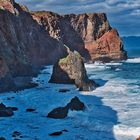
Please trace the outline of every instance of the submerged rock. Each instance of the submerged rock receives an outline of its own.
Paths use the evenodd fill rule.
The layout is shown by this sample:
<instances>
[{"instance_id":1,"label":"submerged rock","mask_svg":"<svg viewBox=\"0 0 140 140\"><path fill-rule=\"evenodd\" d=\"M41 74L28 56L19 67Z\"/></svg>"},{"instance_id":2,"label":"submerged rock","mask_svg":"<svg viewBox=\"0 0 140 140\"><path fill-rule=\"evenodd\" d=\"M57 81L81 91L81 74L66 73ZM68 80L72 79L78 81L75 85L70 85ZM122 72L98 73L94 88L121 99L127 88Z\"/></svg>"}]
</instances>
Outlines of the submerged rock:
<instances>
[{"instance_id":1,"label":"submerged rock","mask_svg":"<svg viewBox=\"0 0 140 140\"><path fill-rule=\"evenodd\" d=\"M37 110L33 108L32 108L28 108L27 107L26 112L33 112Z\"/></svg>"},{"instance_id":2,"label":"submerged rock","mask_svg":"<svg viewBox=\"0 0 140 140\"><path fill-rule=\"evenodd\" d=\"M74 111L72 110L78 111L82 110L82 112L85 108L85 107L84 103L80 101L78 97L73 97L75 98L72 98L70 102L64 107L59 107L54 109L50 112L48 113L47 117L57 119L62 119L67 117L69 109L70 110Z\"/></svg>"},{"instance_id":3,"label":"submerged rock","mask_svg":"<svg viewBox=\"0 0 140 140\"><path fill-rule=\"evenodd\" d=\"M49 82L52 83L69 84L75 84L79 90L86 91L90 91L96 88L97 85L96 85L94 81L88 79L88 78L84 64L83 60L81 56L78 52L75 51L73 52L69 50L68 51L68 56L64 58L59 60L54 66L53 68L53 72L51 78Z\"/></svg>"},{"instance_id":4,"label":"submerged rock","mask_svg":"<svg viewBox=\"0 0 140 140\"><path fill-rule=\"evenodd\" d=\"M10 107L6 107L2 102L0 105L0 117L9 117L14 115L13 109Z\"/></svg>"},{"instance_id":5,"label":"submerged rock","mask_svg":"<svg viewBox=\"0 0 140 140\"><path fill-rule=\"evenodd\" d=\"M48 135L52 136L58 136L62 134L62 131L56 131L58 132L54 132Z\"/></svg>"},{"instance_id":6,"label":"submerged rock","mask_svg":"<svg viewBox=\"0 0 140 140\"><path fill-rule=\"evenodd\" d=\"M64 92L69 92L71 90L67 89L59 89L59 92L66 93Z\"/></svg>"}]
</instances>

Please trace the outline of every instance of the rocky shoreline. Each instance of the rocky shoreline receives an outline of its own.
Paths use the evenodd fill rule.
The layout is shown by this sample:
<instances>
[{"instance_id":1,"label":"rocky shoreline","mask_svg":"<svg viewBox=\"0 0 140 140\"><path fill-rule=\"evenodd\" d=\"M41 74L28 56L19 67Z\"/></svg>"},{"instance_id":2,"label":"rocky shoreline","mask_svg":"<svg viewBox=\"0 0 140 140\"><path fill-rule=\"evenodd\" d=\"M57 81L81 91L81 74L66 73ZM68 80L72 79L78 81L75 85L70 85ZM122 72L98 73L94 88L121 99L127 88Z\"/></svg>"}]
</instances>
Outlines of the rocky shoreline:
<instances>
[{"instance_id":1,"label":"rocky shoreline","mask_svg":"<svg viewBox=\"0 0 140 140\"><path fill-rule=\"evenodd\" d=\"M32 12L25 6L18 4L13 0L1 0L0 3L0 61L0 91L6 91L13 88L14 84L14 77L31 76L38 73L38 71L42 66L50 64L54 64L61 58L66 57L67 53L65 45L68 46L71 51L77 51L83 57L85 62L99 60L106 61L127 59L127 54L123 47L123 43L119 35L117 30L111 27L105 13L87 13L76 15L77 14L61 15L52 12L42 11L36 11Z\"/></svg>"}]
</instances>

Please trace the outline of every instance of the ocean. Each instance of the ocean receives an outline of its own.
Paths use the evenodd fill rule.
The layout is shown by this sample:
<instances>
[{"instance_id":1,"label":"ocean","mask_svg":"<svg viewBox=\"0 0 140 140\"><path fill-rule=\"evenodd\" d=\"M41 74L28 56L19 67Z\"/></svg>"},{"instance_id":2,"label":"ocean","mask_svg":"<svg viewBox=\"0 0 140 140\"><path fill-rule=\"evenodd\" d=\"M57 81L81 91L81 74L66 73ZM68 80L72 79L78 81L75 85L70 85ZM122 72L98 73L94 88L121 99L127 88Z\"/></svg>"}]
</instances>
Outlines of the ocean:
<instances>
[{"instance_id":1,"label":"ocean","mask_svg":"<svg viewBox=\"0 0 140 140\"><path fill-rule=\"evenodd\" d=\"M134 48L133 46L129 47L126 46L125 50L126 49L128 53L128 60L117 63L108 63L104 64L100 63L88 64L86 66L88 73L91 79L97 79L96 81L102 82L103 86L93 91L97 97L101 97L104 104L105 105L111 107L117 114L113 117L116 117L116 125L115 122L113 128L114 138L116 139L120 139L120 140L124 139L128 140L129 139L135 139L130 137L132 136L138 137L140 134L140 46L138 46Z\"/></svg>"},{"instance_id":2,"label":"ocean","mask_svg":"<svg viewBox=\"0 0 140 140\"><path fill-rule=\"evenodd\" d=\"M22 140L135 140L140 134L140 52L140 48L127 48L129 57L128 60L119 62L112 62L104 64L99 62L95 62L94 64L85 64L87 71L89 77L97 82L100 86L95 90L91 92L79 92L74 85L52 84L47 82L50 78L52 71L52 66L46 66L35 79L32 80L40 85L31 89L27 89L17 92L18 93L10 92L4 93L0 95L0 102L4 103L7 106L13 106L18 108L18 112L17 110L12 117L4 118L0 118L0 137L4 137L8 140L13 140L12 133L16 131L20 132L20 136L16 136L16 139L18 139L22 136ZM65 106L74 96L78 96L81 101L85 104L87 110L78 112L76 111L70 111L67 118L61 120L59 119L51 119L46 117L49 112L56 107ZM63 130L65 129L68 131L59 136L55 137L49 136L50 133ZM63 88L71 90L66 93L60 93L58 89L65 89ZM37 110L34 112L26 112L26 108L33 108Z\"/></svg>"}]
</instances>

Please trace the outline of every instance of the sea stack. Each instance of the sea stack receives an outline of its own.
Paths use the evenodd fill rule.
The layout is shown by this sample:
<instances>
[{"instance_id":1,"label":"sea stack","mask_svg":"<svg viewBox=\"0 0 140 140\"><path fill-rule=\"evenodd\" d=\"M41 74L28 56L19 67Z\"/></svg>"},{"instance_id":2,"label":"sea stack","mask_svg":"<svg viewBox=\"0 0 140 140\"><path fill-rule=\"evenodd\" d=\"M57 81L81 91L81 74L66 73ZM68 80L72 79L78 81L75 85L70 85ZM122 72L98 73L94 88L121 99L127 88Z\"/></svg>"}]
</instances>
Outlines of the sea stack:
<instances>
[{"instance_id":1,"label":"sea stack","mask_svg":"<svg viewBox=\"0 0 140 140\"><path fill-rule=\"evenodd\" d=\"M75 84L77 88L82 91L90 91L96 88L97 85L96 85L94 81L88 79L88 78L84 64L83 60L80 54L76 51L72 52L73 51L68 50L68 53L67 57L61 59L55 64L53 68L53 72L51 78L49 82L51 83L66 84Z\"/></svg>"}]
</instances>

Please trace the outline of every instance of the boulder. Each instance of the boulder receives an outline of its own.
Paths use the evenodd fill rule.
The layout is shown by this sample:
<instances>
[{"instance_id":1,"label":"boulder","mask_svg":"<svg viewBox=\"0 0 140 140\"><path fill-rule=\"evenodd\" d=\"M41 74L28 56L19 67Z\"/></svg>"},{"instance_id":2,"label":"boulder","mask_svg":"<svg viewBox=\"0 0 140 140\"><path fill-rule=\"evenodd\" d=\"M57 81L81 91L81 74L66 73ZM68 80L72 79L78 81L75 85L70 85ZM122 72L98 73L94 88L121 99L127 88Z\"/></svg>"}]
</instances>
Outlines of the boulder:
<instances>
[{"instance_id":1,"label":"boulder","mask_svg":"<svg viewBox=\"0 0 140 140\"><path fill-rule=\"evenodd\" d=\"M72 110L79 111L81 110L82 112L85 108L85 107L84 103L80 101L78 97L73 97L75 98L72 98L70 102L64 107L59 107L54 109L50 112L49 112L47 116L48 118L61 119L66 118L68 114L69 109L70 110L74 111Z\"/></svg>"},{"instance_id":2,"label":"boulder","mask_svg":"<svg viewBox=\"0 0 140 140\"><path fill-rule=\"evenodd\" d=\"M54 109L49 113L48 113L47 117L57 119L62 119L66 117L67 117L68 112L68 108L66 107L59 107Z\"/></svg>"},{"instance_id":3,"label":"boulder","mask_svg":"<svg viewBox=\"0 0 140 140\"><path fill-rule=\"evenodd\" d=\"M78 52L75 51L73 52L68 49L68 56L59 60L54 66L53 68L53 72L50 80L49 81L50 83L67 84L75 84L78 89L79 87L79 90L86 91L90 91L96 88L97 84L95 84L95 82L91 80L89 80L87 75L83 60L81 56Z\"/></svg>"},{"instance_id":4,"label":"boulder","mask_svg":"<svg viewBox=\"0 0 140 140\"><path fill-rule=\"evenodd\" d=\"M11 107L6 107L2 102L0 105L0 117L9 117L14 115L14 113Z\"/></svg>"},{"instance_id":5,"label":"boulder","mask_svg":"<svg viewBox=\"0 0 140 140\"><path fill-rule=\"evenodd\" d=\"M85 107L84 103L80 101L78 97L75 97L71 99L70 103L67 104L67 108L71 109L69 110L74 110L78 111L86 109L85 108Z\"/></svg>"}]
</instances>

